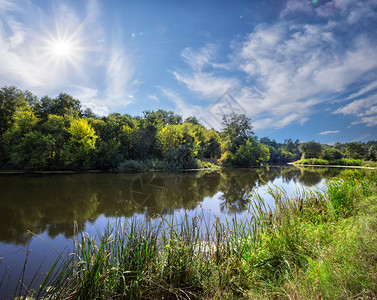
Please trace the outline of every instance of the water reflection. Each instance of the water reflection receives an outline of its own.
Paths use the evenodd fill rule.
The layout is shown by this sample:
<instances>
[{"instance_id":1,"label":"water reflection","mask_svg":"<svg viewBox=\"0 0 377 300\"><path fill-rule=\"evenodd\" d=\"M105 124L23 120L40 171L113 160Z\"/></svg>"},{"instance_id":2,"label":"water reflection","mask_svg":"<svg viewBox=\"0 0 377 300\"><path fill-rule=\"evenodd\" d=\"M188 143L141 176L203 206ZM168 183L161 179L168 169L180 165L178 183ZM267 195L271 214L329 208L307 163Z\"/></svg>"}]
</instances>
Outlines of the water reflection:
<instances>
[{"instance_id":1,"label":"water reflection","mask_svg":"<svg viewBox=\"0 0 377 300\"><path fill-rule=\"evenodd\" d=\"M46 231L51 238L61 234L68 238L73 236L73 222L76 221L80 229L84 229L84 225L89 221L94 223L99 216L113 217L120 216L128 217L137 214L142 214L152 217L163 214L170 214L179 209L194 209L207 197L219 202L220 210L233 213L244 211L249 200L250 193L256 188L267 184L279 178L284 182L297 182L306 186L311 186L319 183L324 178L339 175L340 169L307 169L291 167L284 168L223 170L209 173L157 173L135 174L85 174L0 176L1 199L0 204L0 241L15 244L26 244L31 237L25 233L27 229L38 234ZM220 192L220 196L217 200L213 197Z\"/></svg>"}]
</instances>

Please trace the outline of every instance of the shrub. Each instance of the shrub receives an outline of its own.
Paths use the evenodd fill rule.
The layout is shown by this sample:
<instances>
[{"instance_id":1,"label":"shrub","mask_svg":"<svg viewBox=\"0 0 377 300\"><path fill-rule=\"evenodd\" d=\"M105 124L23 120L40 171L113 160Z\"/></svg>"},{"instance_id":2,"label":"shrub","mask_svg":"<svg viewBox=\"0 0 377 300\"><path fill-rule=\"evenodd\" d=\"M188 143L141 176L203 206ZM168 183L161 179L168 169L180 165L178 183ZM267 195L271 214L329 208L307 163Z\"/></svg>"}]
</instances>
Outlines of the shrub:
<instances>
[{"instance_id":1,"label":"shrub","mask_svg":"<svg viewBox=\"0 0 377 300\"><path fill-rule=\"evenodd\" d=\"M137 160L127 160L123 162L117 167L118 172L140 172L144 170L144 167L141 161Z\"/></svg>"},{"instance_id":2,"label":"shrub","mask_svg":"<svg viewBox=\"0 0 377 300\"><path fill-rule=\"evenodd\" d=\"M150 159L146 160L126 160L120 164L117 168L117 171L121 173L136 172L143 172L148 171L163 170L164 168L163 163L160 161L156 159Z\"/></svg>"},{"instance_id":3,"label":"shrub","mask_svg":"<svg viewBox=\"0 0 377 300\"><path fill-rule=\"evenodd\" d=\"M361 166L363 165L363 161L358 159L350 159L345 158L341 159L332 161L332 164L336 165L349 166Z\"/></svg>"},{"instance_id":4,"label":"shrub","mask_svg":"<svg viewBox=\"0 0 377 300\"><path fill-rule=\"evenodd\" d=\"M198 160L194 158L196 149L194 149L187 144L183 144L169 150L167 154L163 160L163 167L165 170L174 171L186 169L195 169L199 168Z\"/></svg>"}]
</instances>

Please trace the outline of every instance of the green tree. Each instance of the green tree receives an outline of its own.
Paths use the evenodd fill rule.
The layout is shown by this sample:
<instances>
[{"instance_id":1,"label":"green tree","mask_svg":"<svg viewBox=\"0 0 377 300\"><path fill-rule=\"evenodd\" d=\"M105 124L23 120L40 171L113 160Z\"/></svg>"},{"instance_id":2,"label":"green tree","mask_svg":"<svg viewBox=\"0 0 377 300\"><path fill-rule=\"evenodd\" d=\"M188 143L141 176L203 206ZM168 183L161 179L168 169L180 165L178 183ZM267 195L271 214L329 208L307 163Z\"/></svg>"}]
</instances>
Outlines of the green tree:
<instances>
[{"instance_id":1,"label":"green tree","mask_svg":"<svg viewBox=\"0 0 377 300\"><path fill-rule=\"evenodd\" d=\"M121 125L117 123L116 118L111 118L110 121L105 118L103 119L97 119L89 118L88 120L89 124L93 127L98 137L96 141L96 154L93 163L97 168L102 169L109 169L117 167L121 161L125 159L126 155L121 153L121 144L119 136L119 133Z\"/></svg>"},{"instance_id":2,"label":"green tree","mask_svg":"<svg viewBox=\"0 0 377 300\"><path fill-rule=\"evenodd\" d=\"M247 139L245 144L240 145L236 152L234 156L233 164L237 166L243 166L247 167L252 166L260 166L264 162L269 161L270 153L268 147L262 144L258 143L254 137Z\"/></svg>"},{"instance_id":3,"label":"green tree","mask_svg":"<svg viewBox=\"0 0 377 300\"><path fill-rule=\"evenodd\" d=\"M304 159L315 158L319 158L321 154L322 150L322 146L320 143L313 141L308 141L310 142L305 142L300 144L299 149L302 154L302 158Z\"/></svg>"},{"instance_id":4,"label":"green tree","mask_svg":"<svg viewBox=\"0 0 377 300\"><path fill-rule=\"evenodd\" d=\"M85 108L85 109L82 114L84 118L97 118L96 114L93 111L90 107L89 107Z\"/></svg>"},{"instance_id":5,"label":"green tree","mask_svg":"<svg viewBox=\"0 0 377 300\"><path fill-rule=\"evenodd\" d=\"M42 132L44 136L49 136L53 142L50 145L50 151L51 151L48 168L53 169L63 169L66 167L65 163L64 148L70 138L70 134L67 130L70 126L72 118L55 115L50 114L45 121L38 126L38 130Z\"/></svg>"},{"instance_id":6,"label":"green tree","mask_svg":"<svg viewBox=\"0 0 377 300\"><path fill-rule=\"evenodd\" d=\"M199 121L196 117L190 116L191 117L187 117L184 121L186 123L191 123L195 125L201 125Z\"/></svg>"},{"instance_id":7,"label":"green tree","mask_svg":"<svg viewBox=\"0 0 377 300\"><path fill-rule=\"evenodd\" d=\"M249 136L253 135L251 121L245 114L237 114L233 113L229 116L223 115L223 133L225 137L225 150L228 150L234 153L240 145L244 143Z\"/></svg>"},{"instance_id":8,"label":"green tree","mask_svg":"<svg viewBox=\"0 0 377 300\"><path fill-rule=\"evenodd\" d=\"M364 159L366 152L365 146L361 143L357 142L353 142L345 144L345 154L347 158L352 159Z\"/></svg>"},{"instance_id":9,"label":"green tree","mask_svg":"<svg viewBox=\"0 0 377 300\"><path fill-rule=\"evenodd\" d=\"M221 156L221 139L218 133L214 130L206 130L205 133L205 137L202 143L201 144L201 148L203 153L203 157L208 158L220 158Z\"/></svg>"},{"instance_id":10,"label":"green tree","mask_svg":"<svg viewBox=\"0 0 377 300\"><path fill-rule=\"evenodd\" d=\"M7 156L5 146L4 134L12 125L14 121L14 116L17 110L27 107L27 103L25 93L13 86L9 87L4 87L0 89L0 165L9 159L9 156ZM27 93L28 97L30 95Z\"/></svg>"},{"instance_id":11,"label":"green tree","mask_svg":"<svg viewBox=\"0 0 377 300\"><path fill-rule=\"evenodd\" d=\"M282 148L286 153L291 153L293 156L290 161L298 160L301 156L301 153L299 149L300 142L297 138L294 142L292 139L285 139Z\"/></svg>"},{"instance_id":12,"label":"green tree","mask_svg":"<svg viewBox=\"0 0 377 300\"><path fill-rule=\"evenodd\" d=\"M146 122L146 123L153 124L171 125L175 125L182 124L182 118L181 116L176 114L175 115L173 111L167 111L160 109L156 111L151 110L145 111L144 112L144 118Z\"/></svg>"},{"instance_id":13,"label":"green tree","mask_svg":"<svg viewBox=\"0 0 377 300\"><path fill-rule=\"evenodd\" d=\"M52 135L46 135L38 131L32 131L27 133L20 139L19 143L15 144L10 155L12 163L13 163L19 167L29 169L49 169L52 163L54 156L54 145L55 141Z\"/></svg>"},{"instance_id":14,"label":"green tree","mask_svg":"<svg viewBox=\"0 0 377 300\"><path fill-rule=\"evenodd\" d=\"M70 126L66 131L71 135L64 149L64 154L65 162L68 167L83 168L90 168L92 164L91 155L94 151L96 149L95 144L98 137L95 132L86 119L79 118L72 121Z\"/></svg>"},{"instance_id":15,"label":"green tree","mask_svg":"<svg viewBox=\"0 0 377 300\"><path fill-rule=\"evenodd\" d=\"M368 149L367 159L369 160L376 161L377 159L377 149L376 145L371 145Z\"/></svg>"},{"instance_id":16,"label":"green tree","mask_svg":"<svg viewBox=\"0 0 377 300\"><path fill-rule=\"evenodd\" d=\"M13 86L9 87L5 87L1 88L0 93L0 135L4 134L13 124L13 117L17 110L22 108L26 108L28 104L25 97L24 93L20 90Z\"/></svg>"},{"instance_id":17,"label":"green tree","mask_svg":"<svg viewBox=\"0 0 377 300\"><path fill-rule=\"evenodd\" d=\"M337 160L342 158L342 153L337 149L333 147L328 147L324 149L323 149L321 154L321 158L325 159L329 161L332 161Z\"/></svg>"},{"instance_id":18,"label":"green tree","mask_svg":"<svg viewBox=\"0 0 377 300\"><path fill-rule=\"evenodd\" d=\"M173 125L168 125L162 128L157 134L157 138L164 154L168 153L172 148L176 148L182 145L187 145L192 151L193 157L197 157L199 150L201 142L201 138L203 138L203 130L204 130L201 126L190 123L183 123L185 124Z\"/></svg>"},{"instance_id":19,"label":"green tree","mask_svg":"<svg viewBox=\"0 0 377 300\"><path fill-rule=\"evenodd\" d=\"M275 139L272 140L267 137L264 137L259 139L260 143L265 144L265 145L273 147L276 150L281 147L280 146L279 143L277 143Z\"/></svg>"},{"instance_id":20,"label":"green tree","mask_svg":"<svg viewBox=\"0 0 377 300\"><path fill-rule=\"evenodd\" d=\"M46 119L50 113L51 114L60 116L69 115L76 117L81 117L82 115L81 106L80 101L65 93L60 93L57 97L53 98L46 96L42 97L39 103L35 105L35 109L38 115Z\"/></svg>"},{"instance_id":21,"label":"green tree","mask_svg":"<svg viewBox=\"0 0 377 300\"><path fill-rule=\"evenodd\" d=\"M10 162L14 165L18 167L25 167L27 163L28 152L36 150L30 147L26 148L27 144L24 137L31 133L35 128L39 120L30 107L21 107L15 111L12 121L12 126L4 133L3 138L3 143L4 149L10 159Z\"/></svg>"}]
</instances>

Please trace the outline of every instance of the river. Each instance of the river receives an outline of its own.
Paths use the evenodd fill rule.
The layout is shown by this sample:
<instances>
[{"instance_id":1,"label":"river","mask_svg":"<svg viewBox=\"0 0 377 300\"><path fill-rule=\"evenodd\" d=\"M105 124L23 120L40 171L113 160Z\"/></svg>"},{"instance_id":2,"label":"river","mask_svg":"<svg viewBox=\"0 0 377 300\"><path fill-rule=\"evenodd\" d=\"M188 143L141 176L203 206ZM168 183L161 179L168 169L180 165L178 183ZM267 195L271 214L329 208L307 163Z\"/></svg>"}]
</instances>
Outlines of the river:
<instances>
[{"instance_id":1,"label":"river","mask_svg":"<svg viewBox=\"0 0 377 300\"><path fill-rule=\"evenodd\" d=\"M121 174L105 173L0 175L0 281L3 277L0 288L0 297L4 298L6 292L13 290L24 266L26 254L29 251L25 277L26 282L32 280L34 274L39 274L36 283L42 279L46 271L56 259L58 253L71 247L76 225L78 229L92 234L102 230L110 223L123 218L146 218L157 219L161 216L165 217L178 216L184 212L190 215L196 214L200 211L223 220L230 217L245 218L250 217L247 207L253 193L260 193L269 204L273 205L267 191L267 186L276 186L283 189L290 194L303 187L324 188L324 179L338 176L342 169L334 168L299 168L292 166L285 167L271 167L267 169L229 169L208 172Z\"/></svg>"}]
</instances>

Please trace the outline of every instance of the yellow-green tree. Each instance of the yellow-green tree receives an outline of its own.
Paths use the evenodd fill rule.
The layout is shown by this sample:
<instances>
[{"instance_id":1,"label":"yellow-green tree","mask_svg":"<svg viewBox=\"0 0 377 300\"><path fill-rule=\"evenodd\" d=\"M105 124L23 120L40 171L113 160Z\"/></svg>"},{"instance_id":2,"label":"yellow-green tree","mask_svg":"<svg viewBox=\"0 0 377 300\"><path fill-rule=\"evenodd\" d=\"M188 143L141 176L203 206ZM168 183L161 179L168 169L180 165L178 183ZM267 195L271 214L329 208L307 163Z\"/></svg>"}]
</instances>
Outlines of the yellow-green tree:
<instances>
[{"instance_id":1,"label":"yellow-green tree","mask_svg":"<svg viewBox=\"0 0 377 300\"><path fill-rule=\"evenodd\" d=\"M86 119L79 118L73 120L70 126L66 131L71 135L67 143L64 148L65 164L70 167L80 168L82 167L87 168L91 168L92 159L92 155L96 149L95 144L98 137L95 131Z\"/></svg>"}]
</instances>

